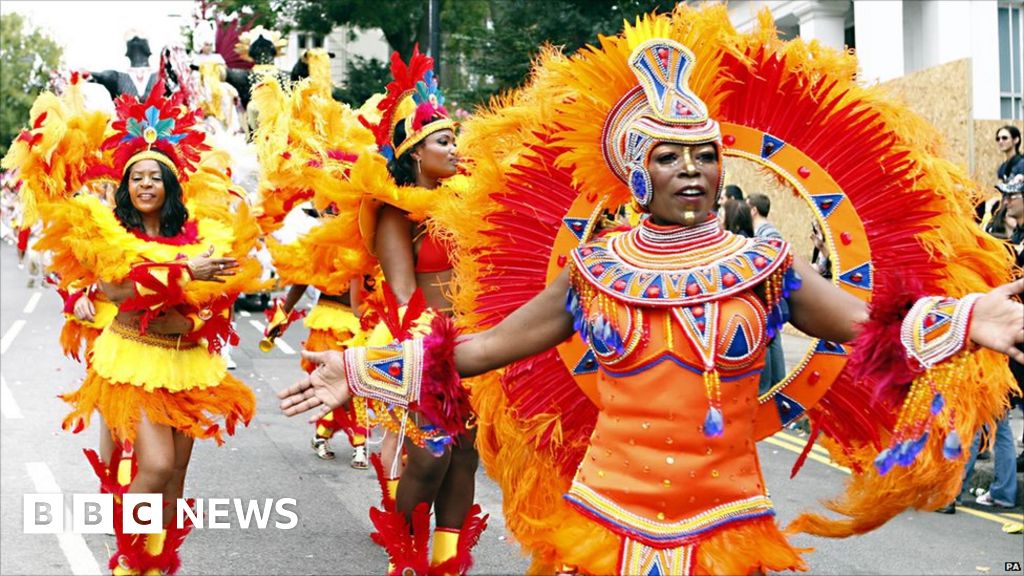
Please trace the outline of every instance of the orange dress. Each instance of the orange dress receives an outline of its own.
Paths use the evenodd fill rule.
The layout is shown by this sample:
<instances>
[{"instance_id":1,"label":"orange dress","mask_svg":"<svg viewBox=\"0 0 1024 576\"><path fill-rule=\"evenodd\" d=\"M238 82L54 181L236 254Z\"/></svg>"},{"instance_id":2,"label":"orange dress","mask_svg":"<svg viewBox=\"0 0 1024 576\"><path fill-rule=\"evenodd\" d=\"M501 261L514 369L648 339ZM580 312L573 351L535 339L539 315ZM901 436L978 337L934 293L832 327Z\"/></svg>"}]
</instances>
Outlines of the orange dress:
<instances>
[{"instance_id":1,"label":"orange dress","mask_svg":"<svg viewBox=\"0 0 1024 576\"><path fill-rule=\"evenodd\" d=\"M763 367L769 311L781 297L780 285L790 265L789 246L782 241L745 239L722 231L713 220L685 232L644 223L628 233L596 239L574 251L569 309L601 368L598 386L600 411L587 450L565 498L576 510L620 537L618 574L692 573L700 562L701 544L720 532L760 523L780 549L785 565L763 565L754 551L749 568L778 570L803 567L800 558L774 526L774 511L762 477L754 441L759 375ZM705 561L706 571L716 571Z\"/></svg>"}]
</instances>

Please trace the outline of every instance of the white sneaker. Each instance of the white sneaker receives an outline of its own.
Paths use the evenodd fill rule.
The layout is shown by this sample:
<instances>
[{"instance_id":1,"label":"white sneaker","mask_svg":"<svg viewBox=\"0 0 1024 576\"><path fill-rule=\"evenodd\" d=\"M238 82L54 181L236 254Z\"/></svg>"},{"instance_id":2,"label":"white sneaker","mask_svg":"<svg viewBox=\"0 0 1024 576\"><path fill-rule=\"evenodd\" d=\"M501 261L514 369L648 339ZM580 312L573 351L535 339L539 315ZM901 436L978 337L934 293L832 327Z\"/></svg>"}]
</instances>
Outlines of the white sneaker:
<instances>
[{"instance_id":1,"label":"white sneaker","mask_svg":"<svg viewBox=\"0 0 1024 576\"><path fill-rule=\"evenodd\" d=\"M223 350L222 355L225 361L228 370L234 370L237 368L237 364L231 356L230 352L227 352L226 346Z\"/></svg>"},{"instance_id":2,"label":"white sneaker","mask_svg":"<svg viewBox=\"0 0 1024 576\"><path fill-rule=\"evenodd\" d=\"M1014 504L1009 503L994 499L988 490L976 498L976 503L983 506L1001 508L1015 508Z\"/></svg>"},{"instance_id":3,"label":"white sneaker","mask_svg":"<svg viewBox=\"0 0 1024 576\"><path fill-rule=\"evenodd\" d=\"M312 447L316 453L317 457L323 460L334 460L335 454L330 447L329 440L325 438L314 437L311 442Z\"/></svg>"},{"instance_id":4,"label":"white sneaker","mask_svg":"<svg viewBox=\"0 0 1024 576\"><path fill-rule=\"evenodd\" d=\"M368 469L368 463L365 445L354 447L350 466L355 469L363 470Z\"/></svg>"}]
</instances>

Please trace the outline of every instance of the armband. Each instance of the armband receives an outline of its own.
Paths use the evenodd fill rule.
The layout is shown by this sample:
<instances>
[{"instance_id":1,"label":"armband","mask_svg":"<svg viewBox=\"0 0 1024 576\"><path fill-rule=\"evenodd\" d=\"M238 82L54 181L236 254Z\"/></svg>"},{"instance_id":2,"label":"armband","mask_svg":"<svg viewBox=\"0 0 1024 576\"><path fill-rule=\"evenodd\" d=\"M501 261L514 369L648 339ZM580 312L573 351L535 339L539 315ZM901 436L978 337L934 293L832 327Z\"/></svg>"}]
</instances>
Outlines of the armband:
<instances>
[{"instance_id":1,"label":"armband","mask_svg":"<svg viewBox=\"0 0 1024 576\"><path fill-rule=\"evenodd\" d=\"M944 395L951 389L951 384L962 380L966 369L968 337L973 308L981 294L970 294L961 299L945 297L925 297L917 300L901 323L900 340L908 357L916 363L918 369L899 411L890 446L879 453L874 462L879 473L884 475L895 466L910 466L927 443L934 424L937 429L945 433L942 443L943 457L950 460L959 458L962 454L962 445L955 426L955 419L951 409L947 409Z\"/></svg>"},{"instance_id":2,"label":"armband","mask_svg":"<svg viewBox=\"0 0 1024 576\"><path fill-rule=\"evenodd\" d=\"M457 332L451 319L444 316L435 316L431 324L431 332L424 338L407 339L381 347L351 347L344 352L347 383L353 394L418 412L447 435L454 437L464 432L472 412L468 400L468 392L462 385L454 363L454 351Z\"/></svg>"}]
</instances>

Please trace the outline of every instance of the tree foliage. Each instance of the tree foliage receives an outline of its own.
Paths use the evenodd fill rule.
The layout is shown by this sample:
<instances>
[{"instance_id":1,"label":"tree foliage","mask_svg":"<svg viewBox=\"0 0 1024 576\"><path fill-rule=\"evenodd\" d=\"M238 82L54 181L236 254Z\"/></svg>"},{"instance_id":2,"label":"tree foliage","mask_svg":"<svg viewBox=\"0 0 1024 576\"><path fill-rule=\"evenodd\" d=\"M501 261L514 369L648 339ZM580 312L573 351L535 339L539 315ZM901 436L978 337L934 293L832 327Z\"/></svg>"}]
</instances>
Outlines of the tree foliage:
<instances>
[{"instance_id":1,"label":"tree foliage","mask_svg":"<svg viewBox=\"0 0 1024 576\"><path fill-rule=\"evenodd\" d=\"M346 65L346 81L343 87L335 88L333 96L337 100L344 102L354 108L358 108L368 99L376 93L383 92L385 85L390 81L390 72L388 66L383 62L375 58L367 59L357 55L350 55Z\"/></svg>"},{"instance_id":2,"label":"tree foliage","mask_svg":"<svg viewBox=\"0 0 1024 576\"><path fill-rule=\"evenodd\" d=\"M526 78L532 60L543 45L550 44L571 52L596 41L599 34L614 34L621 30L623 21L651 11L671 11L676 2L672 0L441 0L442 86L453 104L468 108L500 92L520 85ZM325 35L336 26L381 30L390 46L407 59L417 42L424 52L429 44L428 25L428 0L329 0L213 0L225 12L246 9L282 29L293 28ZM370 78L365 74L359 77L360 83Z\"/></svg>"},{"instance_id":3,"label":"tree foliage","mask_svg":"<svg viewBox=\"0 0 1024 576\"><path fill-rule=\"evenodd\" d=\"M0 99L0 156L5 155L11 142L28 122L30 109L36 97L48 84L50 71L57 69L62 51L58 44L39 30L31 27L22 15L14 12L0 15Z\"/></svg>"}]
</instances>

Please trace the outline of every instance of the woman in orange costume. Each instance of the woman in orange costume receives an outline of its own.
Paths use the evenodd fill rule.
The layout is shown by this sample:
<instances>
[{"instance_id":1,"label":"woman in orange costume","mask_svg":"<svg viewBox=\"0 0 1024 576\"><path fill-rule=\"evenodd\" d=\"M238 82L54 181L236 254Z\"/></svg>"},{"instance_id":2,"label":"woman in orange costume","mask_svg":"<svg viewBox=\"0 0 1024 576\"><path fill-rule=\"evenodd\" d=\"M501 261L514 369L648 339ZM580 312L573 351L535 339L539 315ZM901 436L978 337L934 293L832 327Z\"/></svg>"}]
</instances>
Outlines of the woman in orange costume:
<instances>
[{"instance_id":1,"label":"woman in orange costume","mask_svg":"<svg viewBox=\"0 0 1024 576\"><path fill-rule=\"evenodd\" d=\"M794 82L836 62L827 54L787 53L770 28L746 38L731 32L723 8L696 12L683 7L672 16L650 17L570 59L551 53L542 58L533 84L494 112L498 123L536 128L522 147L502 188L477 171L500 166L505 142L476 125L475 138L499 141L474 159L474 184L507 210L544 198L556 211L557 230L577 238L576 247L541 264L553 273L547 287L504 319L491 317L504 293L475 292L469 311L491 327L449 346L439 332L381 349L350 348L345 355L306 354L324 366L281 395L289 415L324 404L325 410L350 396L381 394L386 383L370 367L402 358L403 399L414 404L428 396L436 365L451 361L463 377L517 363L501 379L483 380L473 390L489 470L504 487L507 524L534 557L533 572L576 571L595 574L744 574L806 567L776 525L754 449L764 411L756 390L768 333L781 327L777 304L788 297L792 324L817 337L832 357L846 351L841 343L854 341L856 351L844 379L832 383L825 398L794 388L813 404L812 419L834 441L835 457L857 471L845 497L831 506L849 518L834 522L812 514L800 517L792 528L832 537L870 531L907 507L938 507L954 493L963 457L959 439L993 416L1010 384L998 354L1024 359L1011 345L1024 339L1018 319L1024 308L1010 297L1024 289L1024 280L991 289L1008 275L1008 263L969 226L957 195L930 191L919 199L937 208L944 235L977 266L973 271L923 252L928 271L912 286L878 286L871 306L822 279L781 240L744 239L722 231L712 211L722 191L723 156L739 140L737 128L724 132L690 82L718 99L712 104L725 114L748 112L727 100L754 78ZM477 280L500 276L513 295L525 273L507 263L530 248L510 248L511 215L492 211L486 236L502 238L504 245L468 255L480 267ZM558 356L550 352L577 331L586 351L571 368L578 374L598 372L588 402L556 382ZM625 192L646 215L637 226L594 232L602 209L623 204ZM778 426L792 416L798 403L788 389L765 398ZM930 239L910 234L876 269L886 272ZM874 142L875 162L852 172L863 179L878 165L909 158ZM769 134L761 148L764 157L801 140L795 131L791 141ZM591 203L590 218L574 218L565 197ZM922 173L900 168L887 175L910 187ZM938 181L963 178L947 165L930 164ZM806 67L783 72L784 56L807 57ZM774 116L780 133L807 119ZM851 283L868 284L865 272L844 270ZM834 85L808 83L824 101ZM810 389L836 374L811 373ZM837 199L821 199L823 212L833 213ZM699 60L686 46L701 46L708 61ZM964 294L961 299L926 295L948 291ZM811 178L814 166L802 165L798 177ZM970 342L990 350L969 352ZM842 83L845 98L858 95ZM757 66L775 67L773 77Z\"/></svg>"},{"instance_id":2,"label":"woman in orange costume","mask_svg":"<svg viewBox=\"0 0 1024 576\"><path fill-rule=\"evenodd\" d=\"M31 169L33 199L46 226L40 245L54 252L54 267L63 277L96 284L118 308L117 315L95 340L86 378L80 389L63 397L74 409L64 422L64 428L85 429L94 411L99 411L117 443L133 447L138 470L127 492L164 494L164 532L151 535L123 534L119 505L124 486L107 485L115 495L115 529L118 547L109 564L116 574L173 573L180 563L176 552L190 528L174 526L174 502L181 497L194 438L222 440L221 417L228 435L252 418L256 401L250 389L229 375L217 350L223 342L238 339L230 330L229 309L238 294L256 287L260 267L246 256L258 237L254 219L233 191L218 154L201 155L206 149L202 133L193 129L195 119L176 96L165 99L159 84L144 104L126 96L117 102L118 117L111 125L103 113L86 113L76 106L74 90L65 102L44 94L33 111L33 129L25 133L9 159L25 166L49 165L44 174ZM93 178L111 173L119 180L114 211L89 194L65 198ZM44 161L48 156L59 160L61 171ZM96 456L87 452L99 472Z\"/></svg>"}]
</instances>

